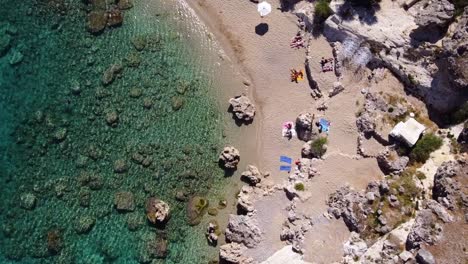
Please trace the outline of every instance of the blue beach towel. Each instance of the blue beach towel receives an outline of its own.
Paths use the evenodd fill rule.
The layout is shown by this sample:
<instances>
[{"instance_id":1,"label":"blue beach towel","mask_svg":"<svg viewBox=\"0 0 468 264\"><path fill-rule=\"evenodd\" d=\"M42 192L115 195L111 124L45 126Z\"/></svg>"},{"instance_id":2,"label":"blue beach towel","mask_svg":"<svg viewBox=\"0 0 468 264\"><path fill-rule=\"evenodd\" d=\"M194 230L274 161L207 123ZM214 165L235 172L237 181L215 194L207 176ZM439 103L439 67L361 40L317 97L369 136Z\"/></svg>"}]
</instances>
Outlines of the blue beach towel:
<instances>
[{"instance_id":1,"label":"blue beach towel","mask_svg":"<svg viewBox=\"0 0 468 264\"><path fill-rule=\"evenodd\" d=\"M280 156L280 162L285 162L289 164L293 163L292 162L292 159L286 156Z\"/></svg>"},{"instance_id":2,"label":"blue beach towel","mask_svg":"<svg viewBox=\"0 0 468 264\"><path fill-rule=\"evenodd\" d=\"M330 122L322 118L319 121L320 128L322 132L328 132L329 130Z\"/></svg>"},{"instance_id":3,"label":"blue beach towel","mask_svg":"<svg viewBox=\"0 0 468 264\"><path fill-rule=\"evenodd\" d=\"M291 166L280 166L280 171L285 171L290 172L291 170Z\"/></svg>"}]
</instances>

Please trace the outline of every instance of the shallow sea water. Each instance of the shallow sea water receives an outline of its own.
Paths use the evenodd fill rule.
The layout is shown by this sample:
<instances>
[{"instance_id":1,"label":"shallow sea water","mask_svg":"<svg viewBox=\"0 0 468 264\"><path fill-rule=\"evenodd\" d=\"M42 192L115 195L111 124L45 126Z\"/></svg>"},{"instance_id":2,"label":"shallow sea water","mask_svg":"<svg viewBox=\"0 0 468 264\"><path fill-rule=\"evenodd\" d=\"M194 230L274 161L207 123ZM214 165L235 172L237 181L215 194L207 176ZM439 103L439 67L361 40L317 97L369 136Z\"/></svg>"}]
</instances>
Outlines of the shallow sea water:
<instances>
[{"instance_id":1,"label":"shallow sea water","mask_svg":"<svg viewBox=\"0 0 468 264\"><path fill-rule=\"evenodd\" d=\"M195 22L193 15L181 4L171 0L140 0L134 2L134 7L124 12L124 24L95 37L86 31L86 6L82 1L62 0L0 0L0 37L10 38L10 44L0 59L0 263L205 263L216 258L216 249L208 247L204 234L208 217L197 227L187 225L186 202L175 200L176 191L183 191L187 196L200 195L208 197L212 205L223 199L223 185L227 181L217 163L217 156L223 145L223 125L225 121L216 98L219 92L215 88L213 75L216 70L217 48L203 27ZM147 197L156 196L171 205L172 216L164 230L153 227L146 221L144 205ZM120 213L114 207L114 194L120 190L133 193L136 206L134 212ZM166 258L148 258L147 247L163 240L168 241L168 254ZM110 85L102 85L103 73L113 64L122 64L123 70ZM89 232L80 235L76 230L87 221L95 222ZM145 40L146 47L138 52L131 43L134 39ZM23 209L33 195L37 199L32 209ZM112 127L106 120L113 116L119 118ZM116 166L125 167L125 173L115 173ZM11 64L21 53L23 58L18 64ZM53 253L50 248L55 241L59 250Z\"/></svg>"}]
</instances>

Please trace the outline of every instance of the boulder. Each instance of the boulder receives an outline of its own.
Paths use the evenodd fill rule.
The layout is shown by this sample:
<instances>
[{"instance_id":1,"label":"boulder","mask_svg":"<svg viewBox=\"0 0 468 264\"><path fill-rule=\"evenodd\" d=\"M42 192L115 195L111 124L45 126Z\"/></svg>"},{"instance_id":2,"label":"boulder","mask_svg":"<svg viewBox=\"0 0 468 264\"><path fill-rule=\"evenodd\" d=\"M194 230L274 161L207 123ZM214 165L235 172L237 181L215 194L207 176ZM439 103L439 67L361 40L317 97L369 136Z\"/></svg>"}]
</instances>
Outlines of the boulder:
<instances>
[{"instance_id":1,"label":"boulder","mask_svg":"<svg viewBox=\"0 0 468 264\"><path fill-rule=\"evenodd\" d=\"M409 158L405 156L400 157L397 153L397 152L388 148L386 148L386 149L379 153L378 157L377 155L377 160L378 164L383 171L383 172L387 174L392 173L401 173L405 169L408 164L409 160Z\"/></svg>"},{"instance_id":2,"label":"boulder","mask_svg":"<svg viewBox=\"0 0 468 264\"><path fill-rule=\"evenodd\" d=\"M433 200L426 200L425 202L425 206L429 209L431 209L433 213L437 215L439 219L446 223L449 223L454 221L454 217L440 204L437 202Z\"/></svg>"},{"instance_id":3,"label":"boulder","mask_svg":"<svg viewBox=\"0 0 468 264\"><path fill-rule=\"evenodd\" d=\"M238 194L237 207L240 211L248 214L249 213L254 211L254 207L249 195L251 190L252 189L247 186L243 186Z\"/></svg>"},{"instance_id":4,"label":"boulder","mask_svg":"<svg viewBox=\"0 0 468 264\"><path fill-rule=\"evenodd\" d=\"M225 234L227 241L232 242L243 244L249 248L253 248L261 241L262 237L261 231L257 225L257 221L253 218L249 216L243 215L236 215L230 214L228 223Z\"/></svg>"},{"instance_id":5,"label":"boulder","mask_svg":"<svg viewBox=\"0 0 468 264\"><path fill-rule=\"evenodd\" d=\"M313 121L314 117L311 113L307 112L303 112L297 117L296 122L296 128L297 134L299 139L305 141L310 141L313 137Z\"/></svg>"},{"instance_id":6,"label":"boulder","mask_svg":"<svg viewBox=\"0 0 468 264\"><path fill-rule=\"evenodd\" d=\"M417 263L420 264L436 264L436 262L434 256L428 251L424 249L420 249L417 254L416 257Z\"/></svg>"},{"instance_id":7,"label":"boulder","mask_svg":"<svg viewBox=\"0 0 468 264\"><path fill-rule=\"evenodd\" d=\"M461 184L455 178L460 171L460 165L455 161L448 161L441 164L437 170L434 176L434 184L432 192L433 199L437 201L447 208L452 209L457 208L457 198L460 194Z\"/></svg>"},{"instance_id":8,"label":"boulder","mask_svg":"<svg viewBox=\"0 0 468 264\"><path fill-rule=\"evenodd\" d=\"M243 121L247 122L251 122L253 119L255 115L256 108L255 107L248 98L244 95L240 95L230 99L229 102L232 108L232 111L237 119Z\"/></svg>"},{"instance_id":9,"label":"boulder","mask_svg":"<svg viewBox=\"0 0 468 264\"><path fill-rule=\"evenodd\" d=\"M119 211L124 212L134 211L135 207L135 205L133 193L123 191L125 192L117 192L114 196L114 204L115 208Z\"/></svg>"},{"instance_id":10,"label":"boulder","mask_svg":"<svg viewBox=\"0 0 468 264\"><path fill-rule=\"evenodd\" d=\"M362 239L360 238L359 234L355 232L351 232L351 234L349 240L345 242L343 246L344 254L345 256L349 256L354 259L359 257L363 255L366 251L367 250L367 246L366 242Z\"/></svg>"},{"instance_id":11,"label":"boulder","mask_svg":"<svg viewBox=\"0 0 468 264\"><path fill-rule=\"evenodd\" d=\"M226 263L235 264L252 264L254 263L253 259L243 256L243 252L245 252L246 248L244 245L237 243L227 243L229 244L222 245L220 248L220 259Z\"/></svg>"},{"instance_id":12,"label":"boulder","mask_svg":"<svg viewBox=\"0 0 468 264\"><path fill-rule=\"evenodd\" d=\"M108 17L105 11L101 10L95 10L97 11L92 11L88 14L87 19L87 29L90 33L97 34L101 33L106 28L107 22Z\"/></svg>"},{"instance_id":13,"label":"boulder","mask_svg":"<svg viewBox=\"0 0 468 264\"><path fill-rule=\"evenodd\" d=\"M240 156L239 151L235 148L231 146L227 146L229 147L225 147L219 157L219 160L223 168L233 170L237 169L237 166L240 160Z\"/></svg>"},{"instance_id":14,"label":"boulder","mask_svg":"<svg viewBox=\"0 0 468 264\"><path fill-rule=\"evenodd\" d=\"M406 246L408 250L418 248L420 247L422 243L426 243L432 245L440 239L442 234L442 227L437 221L430 209L424 209L417 212L415 220L413 225L411 228L406 241Z\"/></svg>"},{"instance_id":15,"label":"boulder","mask_svg":"<svg viewBox=\"0 0 468 264\"><path fill-rule=\"evenodd\" d=\"M376 127L375 120L373 116L369 113L367 112L365 112L359 116L356 120L356 125L360 133L370 134L374 132Z\"/></svg>"},{"instance_id":16,"label":"boulder","mask_svg":"<svg viewBox=\"0 0 468 264\"><path fill-rule=\"evenodd\" d=\"M151 197L147 199L145 209L146 207L146 211L147 219L153 224L163 224L169 220L170 216L170 209L169 205L165 202L154 197Z\"/></svg>"},{"instance_id":17,"label":"boulder","mask_svg":"<svg viewBox=\"0 0 468 264\"><path fill-rule=\"evenodd\" d=\"M405 262L407 262L413 259L414 259L414 255L410 252L405 250L406 251L401 252L399 255L400 259L401 259Z\"/></svg>"},{"instance_id":18,"label":"boulder","mask_svg":"<svg viewBox=\"0 0 468 264\"><path fill-rule=\"evenodd\" d=\"M261 180L261 174L257 167L256 167L252 165L248 165L247 168L248 169L241 174L241 179L242 179L248 183L253 186L257 185Z\"/></svg>"}]
</instances>

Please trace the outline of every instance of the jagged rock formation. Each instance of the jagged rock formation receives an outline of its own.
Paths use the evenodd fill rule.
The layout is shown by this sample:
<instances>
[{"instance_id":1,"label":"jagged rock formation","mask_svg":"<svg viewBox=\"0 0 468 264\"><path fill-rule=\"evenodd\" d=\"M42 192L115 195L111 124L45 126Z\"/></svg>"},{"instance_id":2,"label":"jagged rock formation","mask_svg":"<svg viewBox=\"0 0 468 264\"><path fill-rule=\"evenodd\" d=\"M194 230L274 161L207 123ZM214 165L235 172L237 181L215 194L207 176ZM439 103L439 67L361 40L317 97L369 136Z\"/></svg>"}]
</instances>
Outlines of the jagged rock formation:
<instances>
[{"instance_id":1,"label":"jagged rock formation","mask_svg":"<svg viewBox=\"0 0 468 264\"><path fill-rule=\"evenodd\" d=\"M412 32L412 37L420 41L432 41L436 40L444 35L446 31L449 24L453 18L455 9L453 4L446 0L427 0L423 1L419 1L413 6L409 9L410 13L415 17L415 22L419 27Z\"/></svg>"},{"instance_id":2,"label":"jagged rock formation","mask_svg":"<svg viewBox=\"0 0 468 264\"><path fill-rule=\"evenodd\" d=\"M257 225L257 221L252 217L244 215L232 215L232 213L229 217L229 221L225 233L227 241L232 242L244 244L246 247L251 248L255 247L262 239L261 229Z\"/></svg>"},{"instance_id":3,"label":"jagged rock formation","mask_svg":"<svg viewBox=\"0 0 468 264\"><path fill-rule=\"evenodd\" d=\"M400 157L396 152L396 151L386 148L385 150L380 153L377 157L377 161L379 165L385 173L401 173L406 167L409 161L409 158L405 156Z\"/></svg>"},{"instance_id":4,"label":"jagged rock formation","mask_svg":"<svg viewBox=\"0 0 468 264\"><path fill-rule=\"evenodd\" d=\"M246 248L244 245L237 243L227 243L229 244L222 245L220 248L220 258L221 260L231 264L253 264L254 262L252 258L248 258L242 255Z\"/></svg>"},{"instance_id":5,"label":"jagged rock formation","mask_svg":"<svg viewBox=\"0 0 468 264\"><path fill-rule=\"evenodd\" d=\"M460 196L464 196L467 195L461 192L462 186L460 182L454 179L455 176L460 173L462 169L457 161L450 161L442 164L438 169L434 177L433 199L437 201L447 208L452 209L458 208L457 201ZM466 169L465 170L465 174L460 177L467 178ZM466 197L464 197L464 201L466 202ZM466 168L468 166L463 166Z\"/></svg>"},{"instance_id":6,"label":"jagged rock formation","mask_svg":"<svg viewBox=\"0 0 468 264\"><path fill-rule=\"evenodd\" d=\"M229 102L232 108L232 111L237 119L243 121L247 122L251 122L254 118L256 109L253 103L244 95L240 95L230 99Z\"/></svg>"},{"instance_id":7,"label":"jagged rock formation","mask_svg":"<svg viewBox=\"0 0 468 264\"><path fill-rule=\"evenodd\" d=\"M452 73L451 83L456 87L460 89L466 89L468 86L468 69L466 66L468 63L468 7L465 7L463 14L459 19L459 21L453 33L448 37L442 40L444 51L448 56L447 60L448 70Z\"/></svg>"},{"instance_id":8,"label":"jagged rock formation","mask_svg":"<svg viewBox=\"0 0 468 264\"><path fill-rule=\"evenodd\" d=\"M253 204L251 200L250 193L252 192L252 188L251 188L248 186L243 186L238 194L237 207L241 212L248 214L254 211L254 209Z\"/></svg>"},{"instance_id":9,"label":"jagged rock formation","mask_svg":"<svg viewBox=\"0 0 468 264\"><path fill-rule=\"evenodd\" d=\"M316 133L316 132L313 131L313 121L314 117L311 113L307 112L302 112L296 119L296 129L298 137L300 140L307 141L311 140Z\"/></svg>"},{"instance_id":10,"label":"jagged rock formation","mask_svg":"<svg viewBox=\"0 0 468 264\"><path fill-rule=\"evenodd\" d=\"M256 185L261 182L261 175L262 175L258 169L258 168L252 165L248 165L246 171L244 171L241 175L241 179L242 179L251 185L255 186Z\"/></svg>"},{"instance_id":11,"label":"jagged rock formation","mask_svg":"<svg viewBox=\"0 0 468 264\"><path fill-rule=\"evenodd\" d=\"M418 27L426 28L434 26L446 28L453 15L453 7L446 0L432 1L429 5L427 0L413 6L407 12L401 7L385 2L381 2L382 8L376 12L371 12L363 8L357 7L341 2L335 2L332 7L336 13L325 21L324 28L324 34L328 40L333 42L338 41L343 43L340 54L343 59L356 60L357 54L364 54L365 47L371 47L374 55L374 61L380 63L389 69L401 79L412 92L423 98L427 105L436 110L442 112L450 111L465 101L467 97L459 88L450 86L452 78L457 83L466 85L467 69L461 65L466 65L467 57L463 48L458 52L446 54L440 52L440 47L428 42L423 42L416 46L414 36L418 36ZM444 39L451 40L461 46L459 42L466 42L466 37L460 37L466 35L466 23L463 15L455 34ZM447 70L449 65L453 65L453 70ZM448 46L457 47L457 45L448 45L446 49L450 50ZM368 59L360 61L366 63ZM431 13L435 11L436 17ZM432 31L427 31L433 36Z\"/></svg>"},{"instance_id":12,"label":"jagged rock formation","mask_svg":"<svg viewBox=\"0 0 468 264\"><path fill-rule=\"evenodd\" d=\"M146 214L149 221L154 224L160 224L165 222L169 219L170 215L170 208L168 204L163 201L153 197L150 197L146 202Z\"/></svg>"},{"instance_id":13,"label":"jagged rock formation","mask_svg":"<svg viewBox=\"0 0 468 264\"><path fill-rule=\"evenodd\" d=\"M240 160L240 156L239 151L235 148L231 146L227 146L229 147L225 147L219 157L219 160L222 166L226 169L237 169L237 164L238 164Z\"/></svg>"},{"instance_id":14,"label":"jagged rock formation","mask_svg":"<svg viewBox=\"0 0 468 264\"><path fill-rule=\"evenodd\" d=\"M432 245L440 239L442 235L442 226L438 223L436 218L430 209L425 209L419 211L416 216L415 222L411 229L406 242L407 249L412 249L419 248L423 242Z\"/></svg>"}]
</instances>

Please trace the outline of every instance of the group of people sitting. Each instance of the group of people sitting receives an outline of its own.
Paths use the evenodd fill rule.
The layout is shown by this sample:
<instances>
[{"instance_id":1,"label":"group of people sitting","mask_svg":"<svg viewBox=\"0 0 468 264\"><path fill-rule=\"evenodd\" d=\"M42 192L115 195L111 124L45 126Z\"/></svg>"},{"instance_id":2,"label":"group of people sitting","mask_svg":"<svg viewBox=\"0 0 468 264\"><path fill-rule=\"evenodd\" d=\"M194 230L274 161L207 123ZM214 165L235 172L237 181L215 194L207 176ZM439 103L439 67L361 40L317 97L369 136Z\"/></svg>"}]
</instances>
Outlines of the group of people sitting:
<instances>
[{"instance_id":1,"label":"group of people sitting","mask_svg":"<svg viewBox=\"0 0 468 264\"><path fill-rule=\"evenodd\" d=\"M304 74L303 70L299 70L299 71L295 69L291 69L290 72L291 70L291 82L296 82L297 84L299 80L303 80L304 78Z\"/></svg>"},{"instance_id":2,"label":"group of people sitting","mask_svg":"<svg viewBox=\"0 0 468 264\"><path fill-rule=\"evenodd\" d=\"M303 36L299 31L292 39L290 45L291 48L299 48L304 47L305 40L304 42Z\"/></svg>"},{"instance_id":3,"label":"group of people sitting","mask_svg":"<svg viewBox=\"0 0 468 264\"><path fill-rule=\"evenodd\" d=\"M320 62L322 71L323 72L333 71L333 63L334 59L332 58L325 59L323 56Z\"/></svg>"}]
</instances>

